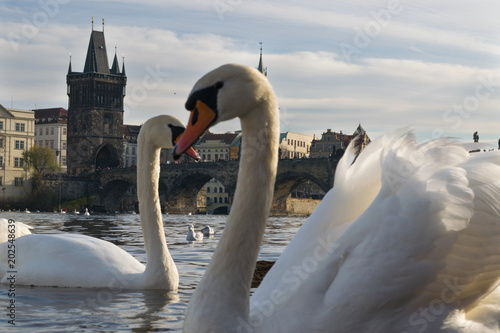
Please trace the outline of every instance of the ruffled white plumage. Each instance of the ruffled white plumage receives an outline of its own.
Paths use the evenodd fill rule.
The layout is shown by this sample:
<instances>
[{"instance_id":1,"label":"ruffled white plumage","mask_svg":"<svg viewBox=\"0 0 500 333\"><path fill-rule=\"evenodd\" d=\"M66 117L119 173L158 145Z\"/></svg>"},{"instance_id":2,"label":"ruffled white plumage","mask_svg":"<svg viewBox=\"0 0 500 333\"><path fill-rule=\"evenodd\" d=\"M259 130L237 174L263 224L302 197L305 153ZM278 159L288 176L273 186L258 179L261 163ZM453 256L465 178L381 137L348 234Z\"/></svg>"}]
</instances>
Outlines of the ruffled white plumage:
<instances>
[{"instance_id":1,"label":"ruffled white plumage","mask_svg":"<svg viewBox=\"0 0 500 333\"><path fill-rule=\"evenodd\" d=\"M353 165L347 165L351 158L349 152L339 164L335 185L318 208L303 225L251 299L251 309L255 314L277 288L292 290L286 294L286 306L275 305L272 316L265 318L262 327L276 331L313 331L320 328L335 327L334 331L366 332L434 332L438 331L461 332L452 321L461 317L471 326L484 327L483 323L475 321L480 315L472 316L483 298L498 286L500 274L500 248L497 244L500 233L500 154L494 153L471 156L459 144L443 139L417 145L412 134L399 134L392 137L383 137L370 144ZM499 308L490 302L489 312L498 314Z\"/></svg>"}]
</instances>

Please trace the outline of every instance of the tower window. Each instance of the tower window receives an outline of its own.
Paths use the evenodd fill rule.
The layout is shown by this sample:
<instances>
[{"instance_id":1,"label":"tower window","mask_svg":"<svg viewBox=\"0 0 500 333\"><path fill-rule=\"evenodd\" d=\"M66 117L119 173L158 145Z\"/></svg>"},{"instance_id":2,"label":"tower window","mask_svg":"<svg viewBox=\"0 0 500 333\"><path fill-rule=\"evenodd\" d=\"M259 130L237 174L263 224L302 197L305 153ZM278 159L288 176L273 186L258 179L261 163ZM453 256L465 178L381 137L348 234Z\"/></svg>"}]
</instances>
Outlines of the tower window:
<instances>
[{"instance_id":1,"label":"tower window","mask_svg":"<svg viewBox=\"0 0 500 333\"><path fill-rule=\"evenodd\" d=\"M107 134L111 133L113 131L112 120L113 120L111 114L105 114L103 120L103 132Z\"/></svg>"}]
</instances>

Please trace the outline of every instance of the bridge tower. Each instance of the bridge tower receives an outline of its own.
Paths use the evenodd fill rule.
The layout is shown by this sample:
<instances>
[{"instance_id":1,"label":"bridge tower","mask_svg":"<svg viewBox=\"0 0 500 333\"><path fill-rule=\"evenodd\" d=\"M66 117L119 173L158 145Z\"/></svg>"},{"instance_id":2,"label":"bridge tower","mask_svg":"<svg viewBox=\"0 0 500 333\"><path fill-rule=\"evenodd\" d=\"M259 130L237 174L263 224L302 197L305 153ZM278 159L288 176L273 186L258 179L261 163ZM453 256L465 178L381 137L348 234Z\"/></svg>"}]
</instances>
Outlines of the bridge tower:
<instances>
[{"instance_id":1,"label":"bridge tower","mask_svg":"<svg viewBox=\"0 0 500 333\"><path fill-rule=\"evenodd\" d=\"M68 173L74 175L90 173L100 168L117 167L122 165L123 141L123 119L126 78L124 63L122 63L122 72L120 70L115 48L114 60L111 68L109 67L104 34L104 18L102 25L102 31L94 31L92 17L92 29L83 72L72 72L71 57L67 77L68 113L67 154L67 167Z\"/></svg>"}]
</instances>

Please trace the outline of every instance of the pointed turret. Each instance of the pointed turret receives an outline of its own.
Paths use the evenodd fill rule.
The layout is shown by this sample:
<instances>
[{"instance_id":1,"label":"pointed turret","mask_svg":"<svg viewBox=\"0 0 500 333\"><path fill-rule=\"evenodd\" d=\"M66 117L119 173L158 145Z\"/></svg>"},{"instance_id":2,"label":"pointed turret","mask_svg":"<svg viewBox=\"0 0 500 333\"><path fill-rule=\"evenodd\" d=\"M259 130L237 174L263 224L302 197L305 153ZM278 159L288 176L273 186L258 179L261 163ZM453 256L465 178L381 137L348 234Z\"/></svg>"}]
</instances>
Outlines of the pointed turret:
<instances>
[{"instance_id":1,"label":"pointed turret","mask_svg":"<svg viewBox=\"0 0 500 333\"><path fill-rule=\"evenodd\" d=\"M262 42L259 42L260 46L261 45L260 49L260 53L259 64L257 68L259 71L267 77L267 68L263 66L262 55Z\"/></svg>"},{"instance_id":2,"label":"pointed turret","mask_svg":"<svg viewBox=\"0 0 500 333\"><path fill-rule=\"evenodd\" d=\"M72 72L71 56L71 52L70 54L70 59L69 63L68 74L71 74Z\"/></svg>"},{"instance_id":3,"label":"pointed turret","mask_svg":"<svg viewBox=\"0 0 500 333\"><path fill-rule=\"evenodd\" d=\"M126 76L125 68L124 61L124 56L122 59L122 75L125 76Z\"/></svg>"},{"instance_id":4,"label":"pointed turret","mask_svg":"<svg viewBox=\"0 0 500 333\"><path fill-rule=\"evenodd\" d=\"M112 66L110 72L112 74L120 74L120 71L117 57L116 50L116 45L115 47L115 54Z\"/></svg>"}]
</instances>

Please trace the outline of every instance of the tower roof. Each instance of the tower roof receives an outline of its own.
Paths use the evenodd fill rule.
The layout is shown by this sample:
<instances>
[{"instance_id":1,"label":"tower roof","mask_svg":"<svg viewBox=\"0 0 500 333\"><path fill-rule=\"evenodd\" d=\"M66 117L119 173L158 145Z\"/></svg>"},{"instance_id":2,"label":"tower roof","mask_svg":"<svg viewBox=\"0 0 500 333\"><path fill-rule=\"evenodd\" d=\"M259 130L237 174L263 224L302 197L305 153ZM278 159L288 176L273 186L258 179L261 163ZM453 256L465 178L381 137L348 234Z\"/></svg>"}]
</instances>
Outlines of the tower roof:
<instances>
[{"instance_id":1,"label":"tower roof","mask_svg":"<svg viewBox=\"0 0 500 333\"><path fill-rule=\"evenodd\" d=\"M267 67L266 69L263 65L262 54L262 42L260 42L261 47L260 48L260 54L259 63L257 68L259 71L260 72L266 76L267 76Z\"/></svg>"},{"instance_id":2,"label":"tower roof","mask_svg":"<svg viewBox=\"0 0 500 333\"><path fill-rule=\"evenodd\" d=\"M104 36L104 32L98 31L93 30L91 34L87 54L83 73L90 73L94 72L107 74L111 72L110 71L107 56L105 40Z\"/></svg>"}]
</instances>

